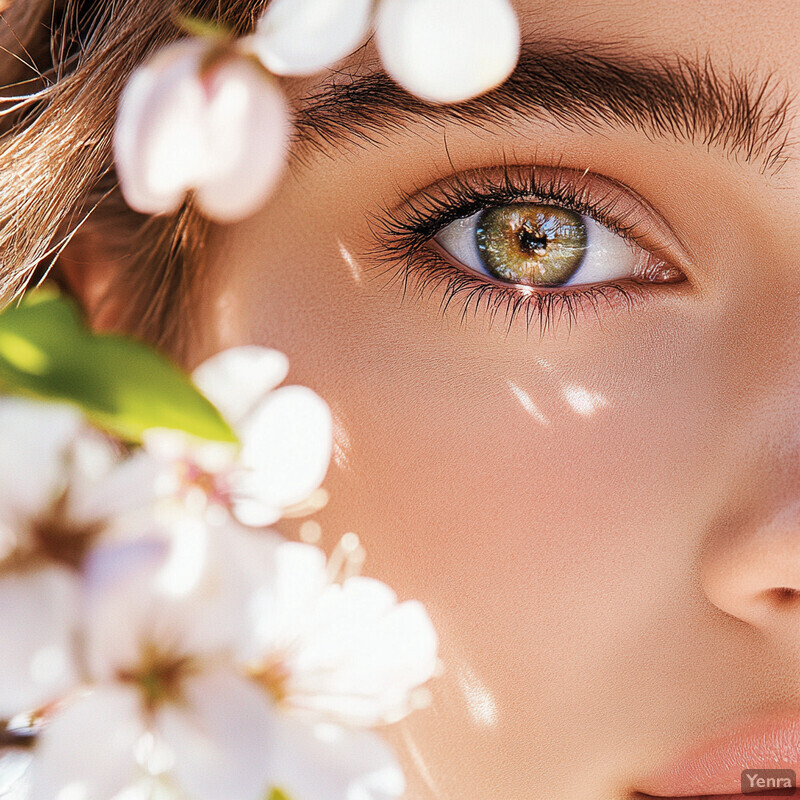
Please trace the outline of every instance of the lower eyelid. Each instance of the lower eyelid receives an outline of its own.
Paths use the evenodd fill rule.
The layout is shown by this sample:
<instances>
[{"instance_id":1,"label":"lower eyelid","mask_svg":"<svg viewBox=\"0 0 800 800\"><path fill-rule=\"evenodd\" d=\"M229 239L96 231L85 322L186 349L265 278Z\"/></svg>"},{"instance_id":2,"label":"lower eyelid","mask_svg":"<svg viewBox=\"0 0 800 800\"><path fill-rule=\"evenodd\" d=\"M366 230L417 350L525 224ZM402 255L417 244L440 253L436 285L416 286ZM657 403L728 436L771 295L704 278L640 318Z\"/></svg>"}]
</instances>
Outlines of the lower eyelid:
<instances>
[{"instance_id":1,"label":"lower eyelid","mask_svg":"<svg viewBox=\"0 0 800 800\"><path fill-rule=\"evenodd\" d=\"M516 325L522 325L527 336L536 331L541 336L549 332L555 333L562 325L570 328L582 319L599 321L605 313L631 312L653 297L656 285L633 281L613 281L601 284L547 288L494 283L482 276L455 268L434 245L417 250L397 265L383 288L393 285L396 277L403 285L402 298L412 297L422 303L437 303L437 313L443 316L454 315L463 325L486 317L490 328L499 325L508 332Z\"/></svg>"}]
</instances>

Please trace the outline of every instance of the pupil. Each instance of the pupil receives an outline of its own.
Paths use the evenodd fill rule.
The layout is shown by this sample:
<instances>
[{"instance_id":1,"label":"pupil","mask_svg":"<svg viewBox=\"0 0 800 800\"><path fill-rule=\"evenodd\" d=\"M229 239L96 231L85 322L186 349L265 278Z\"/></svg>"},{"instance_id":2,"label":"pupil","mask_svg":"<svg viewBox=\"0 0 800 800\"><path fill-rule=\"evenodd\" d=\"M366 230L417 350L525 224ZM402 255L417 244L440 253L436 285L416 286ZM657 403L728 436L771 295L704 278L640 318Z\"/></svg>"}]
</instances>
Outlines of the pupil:
<instances>
[{"instance_id":1,"label":"pupil","mask_svg":"<svg viewBox=\"0 0 800 800\"><path fill-rule=\"evenodd\" d=\"M509 282L538 286L560 286L567 282L581 266L588 247L587 228L581 215L563 207L534 203L516 203L487 209L481 215L475 233L477 247L487 272L495 277Z\"/></svg>"},{"instance_id":2,"label":"pupil","mask_svg":"<svg viewBox=\"0 0 800 800\"><path fill-rule=\"evenodd\" d=\"M519 231L518 237L520 246L523 252L533 255L541 256L545 255L547 251L548 239L547 235L543 235L539 236L527 225Z\"/></svg>"}]
</instances>

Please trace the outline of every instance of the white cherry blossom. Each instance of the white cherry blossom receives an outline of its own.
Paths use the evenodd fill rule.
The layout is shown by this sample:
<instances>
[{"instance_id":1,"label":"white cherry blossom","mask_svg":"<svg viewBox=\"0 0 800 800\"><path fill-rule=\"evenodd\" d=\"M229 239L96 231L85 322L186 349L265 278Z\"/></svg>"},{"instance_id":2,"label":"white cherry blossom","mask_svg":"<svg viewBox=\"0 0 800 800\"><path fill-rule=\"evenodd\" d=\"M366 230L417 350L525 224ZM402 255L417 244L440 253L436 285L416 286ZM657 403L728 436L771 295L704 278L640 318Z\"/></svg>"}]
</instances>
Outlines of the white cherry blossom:
<instances>
[{"instance_id":1,"label":"white cherry blossom","mask_svg":"<svg viewBox=\"0 0 800 800\"><path fill-rule=\"evenodd\" d=\"M76 682L73 648L78 621L79 575L83 559L106 525L105 512L113 507L112 499L104 496L100 479L112 465L113 455L100 437L89 434L79 413L68 407L2 397L0 403L0 605L4 610L0 618L0 718L9 718L22 711L33 710L55 699Z\"/></svg>"},{"instance_id":2,"label":"white cherry blossom","mask_svg":"<svg viewBox=\"0 0 800 800\"><path fill-rule=\"evenodd\" d=\"M403 796L406 786L405 776L391 748L373 731L354 729L331 723L302 721L282 713L275 719L274 742L269 754L269 783L282 789L291 800L395 800Z\"/></svg>"},{"instance_id":3,"label":"white cherry blossom","mask_svg":"<svg viewBox=\"0 0 800 800\"><path fill-rule=\"evenodd\" d=\"M414 600L400 603L392 590L377 580L355 576L333 583L324 553L313 546L284 542L275 533L243 527L230 516L186 513L151 515L142 477L157 461L145 452L110 470L113 459L82 456L82 418L69 409L10 401L0 405L0 422L11 434L0 443L0 517L3 531L28 531L26 524L59 507L59 520L106 522L116 507L126 509L99 535L80 542L80 570L59 561L61 549L25 537L6 545L9 574L0 574L0 603L22 604L21 615L4 641L10 713L17 710L28 676L15 663L36 661L36 648L55 647L69 655L80 618L80 682L68 655L62 658L69 668L21 707L57 700L46 709L32 764L20 786L25 800L152 800L263 800L273 786L294 800L392 800L402 795L406 782L393 752L370 727L401 719L411 708L411 694L435 672L437 638L424 608ZM245 463L248 435L241 454L210 443L201 464L221 471L193 477L203 491L244 501L235 490L241 477L261 472L270 489L247 501L275 516L287 500L298 501L322 480L330 453L330 416L326 405L312 392L295 387L276 388L288 373L288 360L276 351L245 347L223 353L202 365L194 375L239 431L257 431L252 458ZM55 568L66 576L66 596L48 589ZM41 644L43 614L62 632ZM3 445L35 458L11 464ZM182 440L183 457L201 447L196 441ZM144 502L143 514L128 513Z\"/></svg>"},{"instance_id":4,"label":"white cherry blossom","mask_svg":"<svg viewBox=\"0 0 800 800\"><path fill-rule=\"evenodd\" d=\"M135 797L154 780L192 800L263 800L269 783L265 755L274 738L272 710L265 694L234 667L232 657L243 628L237 623L246 608L246 589L238 592L233 559L225 560L224 531L219 539L200 526L179 532L195 539L195 545L203 554L198 563L166 535L97 548L87 568L84 668L88 685L52 713L38 741L30 774L30 800L78 797L82 800L108 800L118 796ZM273 543L265 538L247 552L268 556Z\"/></svg>"},{"instance_id":5,"label":"white cherry blossom","mask_svg":"<svg viewBox=\"0 0 800 800\"><path fill-rule=\"evenodd\" d=\"M271 783L285 789L296 800L363 798L369 800L399 797L404 789L404 776L391 752L375 733L362 729L399 720L411 710L411 692L433 676L437 659L437 637L424 607L416 601L398 602L395 593L382 582L357 575L339 584L330 581L324 552L310 545L287 542L276 547L272 573L256 593L251 607L254 629L240 657L255 681L272 697L278 716L276 742L269 761Z\"/></svg>"},{"instance_id":6,"label":"white cherry blossom","mask_svg":"<svg viewBox=\"0 0 800 800\"><path fill-rule=\"evenodd\" d=\"M135 71L120 97L114 141L114 154L122 191L129 206L144 214L175 213L191 190L198 206L207 217L223 223L245 218L259 208L273 190L283 171L291 130L289 111L280 88L257 60L237 51L235 45L212 37L182 40L163 49Z\"/></svg>"},{"instance_id":7,"label":"white cherry blossom","mask_svg":"<svg viewBox=\"0 0 800 800\"><path fill-rule=\"evenodd\" d=\"M288 360L280 352L255 346L244 346L224 351L200 365L193 375L196 384L218 408L239 437L242 447L200 442L175 431L152 431L145 439L145 453L131 467L158 468L162 494L181 496L191 505L228 508L242 524L261 527L271 524L280 518L283 509L307 498L321 483L327 470L332 451L332 420L327 404L309 389L299 386L278 387L288 373Z\"/></svg>"},{"instance_id":8,"label":"white cherry blossom","mask_svg":"<svg viewBox=\"0 0 800 800\"><path fill-rule=\"evenodd\" d=\"M376 44L386 71L411 93L429 101L439 103L454 103L466 100L488 91L506 80L517 64L520 50L520 30L517 16L509 0L381 0L377 11Z\"/></svg>"},{"instance_id":9,"label":"white cherry blossom","mask_svg":"<svg viewBox=\"0 0 800 800\"><path fill-rule=\"evenodd\" d=\"M331 66L360 47L369 35L374 0L273 0L258 24L252 45L266 67L275 74L298 76L312 74Z\"/></svg>"},{"instance_id":10,"label":"white cherry blossom","mask_svg":"<svg viewBox=\"0 0 800 800\"><path fill-rule=\"evenodd\" d=\"M520 24L509 0L273 0L260 19L253 34L236 40L220 33L181 40L162 49L135 70L120 98L114 137L114 156L123 194L130 207L144 214L174 213L191 192L201 213L222 224L239 220L255 212L272 193L283 171L291 136L291 115L281 88L271 75L304 76L329 68L359 48L367 40L374 22L376 47L387 72L410 92L433 103L455 103L470 99L502 83L516 67L520 48Z\"/></svg>"},{"instance_id":11,"label":"white cherry blossom","mask_svg":"<svg viewBox=\"0 0 800 800\"><path fill-rule=\"evenodd\" d=\"M325 554L317 547L288 541L277 547L274 559L274 573L255 596L250 660L264 685L268 686L283 706L302 716L366 728L402 718L410 710L409 699L413 690L430 679L436 666L437 638L424 606L415 600L399 603L393 590L379 580L355 575L340 583L330 582Z\"/></svg>"}]
</instances>

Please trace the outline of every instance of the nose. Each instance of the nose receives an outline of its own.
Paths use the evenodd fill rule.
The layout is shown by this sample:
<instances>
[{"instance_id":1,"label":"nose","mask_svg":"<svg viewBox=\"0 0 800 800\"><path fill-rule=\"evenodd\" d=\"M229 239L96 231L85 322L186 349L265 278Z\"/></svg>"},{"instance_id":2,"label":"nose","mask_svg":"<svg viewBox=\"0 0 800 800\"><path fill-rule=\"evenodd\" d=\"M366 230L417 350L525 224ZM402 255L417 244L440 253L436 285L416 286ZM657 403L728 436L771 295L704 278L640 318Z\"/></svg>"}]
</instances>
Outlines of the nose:
<instances>
[{"instance_id":1,"label":"nose","mask_svg":"<svg viewBox=\"0 0 800 800\"><path fill-rule=\"evenodd\" d=\"M721 610L768 633L800 643L800 484L793 500L767 510L762 506L760 512L729 516L726 522L720 524L707 542L701 560L701 579L706 596Z\"/></svg>"}]
</instances>

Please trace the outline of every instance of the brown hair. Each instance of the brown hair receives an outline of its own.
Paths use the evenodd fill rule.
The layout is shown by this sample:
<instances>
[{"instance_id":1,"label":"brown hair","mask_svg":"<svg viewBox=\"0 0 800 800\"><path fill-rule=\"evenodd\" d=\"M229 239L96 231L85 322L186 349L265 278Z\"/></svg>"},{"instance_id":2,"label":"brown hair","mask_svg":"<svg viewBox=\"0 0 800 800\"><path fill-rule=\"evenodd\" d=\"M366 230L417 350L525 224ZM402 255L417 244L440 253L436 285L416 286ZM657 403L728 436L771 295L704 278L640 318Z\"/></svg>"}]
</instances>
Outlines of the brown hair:
<instances>
[{"instance_id":1,"label":"brown hair","mask_svg":"<svg viewBox=\"0 0 800 800\"><path fill-rule=\"evenodd\" d=\"M144 217L128 210L119 192L111 158L111 141L118 97L131 71L156 48L183 36L176 22L181 14L216 21L239 33L249 30L269 0L113 0L109 3L87 0L0 0L0 80L4 87L0 101L0 283L2 296L13 296L45 276L72 248L88 238L103 241L103 261L114 263L111 287L124 287L124 308L115 303L114 326L136 333L178 354L184 304L192 286L189 280L201 271L205 225L189 201L174 216Z\"/></svg>"}]
</instances>

